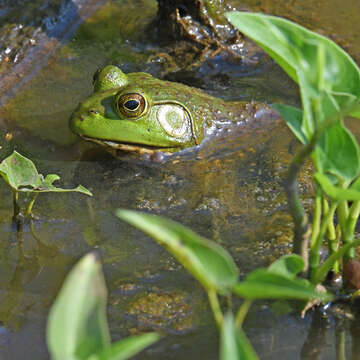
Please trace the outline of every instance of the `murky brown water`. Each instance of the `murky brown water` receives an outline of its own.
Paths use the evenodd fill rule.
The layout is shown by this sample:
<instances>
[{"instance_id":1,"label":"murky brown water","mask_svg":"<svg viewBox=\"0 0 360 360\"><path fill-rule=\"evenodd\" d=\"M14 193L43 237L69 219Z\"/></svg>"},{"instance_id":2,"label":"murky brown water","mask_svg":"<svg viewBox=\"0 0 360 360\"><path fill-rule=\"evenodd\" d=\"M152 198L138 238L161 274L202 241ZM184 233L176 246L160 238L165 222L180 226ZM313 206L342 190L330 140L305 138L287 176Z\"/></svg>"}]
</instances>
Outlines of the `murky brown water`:
<instances>
[{"instance_id":1,"label":"murky brown water","mask_svg":"<svg viewBox=\"0 0 360 360\"><path fill-rule=\"evenodd\" d=\"M160 165L145 163L129 159L115 160L90 145L82 143L68 130L68 118L78 103L92 92L92 74L99 67L111 62L121 65L125 71L148 71L158 76L162 71L157 65L146 61L158 45L144 42L144 30L156 13L156 2L148 0L106 1L78 30L72 40L54 54L32 80L24 85L0 112L2 157L13 147L34 160L41 173L60 173L62 185L71 186L81 183L95 194L90 200L80 195L58 194L40 195L33 210L39 219L35 222L36 240L28 227L24 228L21 247L11 223L11 194L4 183L0 184L0 359L29 359L44 360L48 358L45 343L45 324L48 310L70 266L85 253L94 249L101 254L109 292L109 322L114 340L132 333L152 329L162 330L168 336L138 357L142 359L218 359L217 336L205 295L197 284L165 251L144 235L118 220L113 213L116 208L128 208L150 211L179 221L203 235L220 242L232 253L243 274L254 268L268 263L289 250L288 242L291 237L291 225L281 184L288 164L296 149L296 144L283 122L274 120L250 131L235 129L225 138L216 139L196 154L189 153L179 160ZM265 61L258 66L239 64L226 64L215 58L185 80L206 89L213 95L229 99L255 99L268 102L281 101L294 104L299 102L296 87L271 61ZM285 16L333 38L342 45L359 61L360 57L359 25L360 5L355 1L343 0L340 7L336 0L318 1L254 1L238 1L248 9ZM303 320L297 315L276 316L265 303L253 307L244 326L261 359L299 358L310 327L311 315ZM335 325L330 323L323 359L335 359L334 340ZM306 197L312 191L306 186L309 175L306 169L303 173L303 189ZM318 320L316 330L327 329L328 325ZM6 131L14 135L10 143L4 141ZM169 304L170 312L158 311L162 304Z\"/></svg>"}]
</instances>

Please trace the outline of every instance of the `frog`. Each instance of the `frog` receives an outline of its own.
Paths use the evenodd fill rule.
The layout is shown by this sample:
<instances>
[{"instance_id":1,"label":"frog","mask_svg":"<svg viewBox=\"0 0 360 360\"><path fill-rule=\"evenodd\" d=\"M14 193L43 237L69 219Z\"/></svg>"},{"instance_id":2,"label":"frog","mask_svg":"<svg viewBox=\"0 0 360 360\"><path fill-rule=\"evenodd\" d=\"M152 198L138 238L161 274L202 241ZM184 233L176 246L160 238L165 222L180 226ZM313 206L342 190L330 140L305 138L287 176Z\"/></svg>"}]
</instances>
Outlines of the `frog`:
<instances>
[{"instance_id":1,"label":"frog","mask_svg":"<svg viewBox=\"0 0 360 360\"><path fill-rule=\"evenodd\" d=\"M117 65L108 65L96 72L93 81L94 92L91 96L79 104L70 119L70 129L85 140L102 145L115 156L119 152L132 152L139 155L159 153L167 155L186 149L199 146L214 133L235 123L244 124L252 120L268 106L261 103L238 101L226 101L212 96L200 89L179 83L159 79L145 72L124 73Z\"/></svg>"}]
</instances>

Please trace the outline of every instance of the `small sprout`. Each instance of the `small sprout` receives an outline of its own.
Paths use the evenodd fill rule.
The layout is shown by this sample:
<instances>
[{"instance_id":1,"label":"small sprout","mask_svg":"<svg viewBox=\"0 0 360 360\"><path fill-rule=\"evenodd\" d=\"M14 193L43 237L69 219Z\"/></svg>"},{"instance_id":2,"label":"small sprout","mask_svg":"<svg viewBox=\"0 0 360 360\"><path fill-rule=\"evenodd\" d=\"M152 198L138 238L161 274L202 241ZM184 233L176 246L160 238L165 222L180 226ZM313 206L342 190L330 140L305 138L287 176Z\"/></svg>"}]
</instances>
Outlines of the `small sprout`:
<instances>
[{"instance_id":1,"label":"small sprout","mask_svg":"<svg viewBox=\"0 0 360 360\"><path fill-rule=\"evenodd\" d=\"M20 210L18 202L20 192L27 193L32 193L32 196L27 205L25 216L31 215L33 205L38 194L42 192L79 192L87 195L92 196L92 193L84 187L80 185L73 189L67 189L59 188L53 185L53 183L61 178L55 174L49 174L45 177L41 174L39 174L33 162L29 159L14 151L11 155L3 160L0 164L0 174L8 185L12 188L14 196L14 220L18 217Z\"/></svg>"}]
</instances>

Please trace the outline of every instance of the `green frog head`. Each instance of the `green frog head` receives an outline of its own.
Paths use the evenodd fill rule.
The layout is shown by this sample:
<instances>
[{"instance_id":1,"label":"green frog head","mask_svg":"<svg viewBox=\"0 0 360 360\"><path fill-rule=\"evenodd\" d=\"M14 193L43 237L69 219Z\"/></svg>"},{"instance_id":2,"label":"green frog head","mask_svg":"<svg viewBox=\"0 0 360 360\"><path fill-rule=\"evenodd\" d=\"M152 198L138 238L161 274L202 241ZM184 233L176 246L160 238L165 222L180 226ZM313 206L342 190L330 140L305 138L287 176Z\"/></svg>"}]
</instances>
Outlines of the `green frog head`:
<instances>
[{"instance_id":1,"label":"green frog head","mask_svg":"<svg viewBox=\"0 0 360 360\"><path fill-rule=\"evenodd\" d=\"M84 138L116 149L143 152L157 150L171 152L187 147L193 146L200 143L203 137L203 125L196 123L191 109L193 101L192 96L195 90L183 85L159 80L146 73L133 73L126 75L116 66L109 65L94 75L94 92L92 96L80 104L72 116L70 122L72 131Z\"/></svg>"},{"instance_id":2,"label":"green frog head","mask_svg":"<svg viewBox=\"0 0 360 360\"><path fill-rule=\"evenodd\" d=\"M235 121L241 121L250 115L248 104L236 102L228 102L212 97L200 90L178 83L170 82L157 79L146 73L135 73L125 74L116 66L110 65L97 72L94 76L94 94L79 105L71 117L70 124L71 130L86 140L92 141L113 149L145 153L164 152L169 153L200 144L206 135L212 132L222 124Z\"/></svg>"}]
</instances>

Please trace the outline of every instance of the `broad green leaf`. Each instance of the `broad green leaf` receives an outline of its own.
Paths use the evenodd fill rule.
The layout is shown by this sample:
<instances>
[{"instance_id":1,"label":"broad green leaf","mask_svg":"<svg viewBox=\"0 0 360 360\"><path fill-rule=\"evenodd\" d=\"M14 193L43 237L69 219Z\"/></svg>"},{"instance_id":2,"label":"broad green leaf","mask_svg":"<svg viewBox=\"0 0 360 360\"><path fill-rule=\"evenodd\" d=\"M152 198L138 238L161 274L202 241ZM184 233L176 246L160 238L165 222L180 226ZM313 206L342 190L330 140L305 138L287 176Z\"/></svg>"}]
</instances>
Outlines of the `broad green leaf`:
<instances>
[{"instance_id":1,"label":"broad green leaf","mask_svg":"<svg viewBox=\"0 0 360 360\"><path fill-rule=\"evenodd\" d=\"M102 351L97 354L92 355L86 360L123 360L128 359L135 355L158 340L161 337L156 333L148 333L146 334L129 337L127 338L112 344L110 347Z\"/></svg>"},{"instance_id":2,"label":"broad green leaf","mask_svg":"<svg viewBox=\"0 0 360 360\"><path fill-rule=\"evenodd\" d=\"M323 173L327 172L338 176L345 180L352 180L359 175L360 169L360 153L359 146L356 140L349 130L343 126L343 125L340 121L326 129L316 147L314 155L314 161L318 170Z\"/></svg>"},{"instance_id":3,"label":"broad green leaf","mask_svg":"<svg viewBox=\"0 0 360 360\"><path fill-rule=\"evenodd\" d=\"M9 156L0 163L0 174L4 179L12 188L17 190L21 190L21 187L29 187L33 188L41 185L42 181L42 177L38 172L33 162L20 154L15 151Z\"/></svg>"},{"instance_id":4,"label":"broad green leaf","mask_svg":"<svg viewBox=\"0 0 360 360\"><path fill-rule=\"evenodd\" d=\"M308 139L313 135L317 123L328 119L339 112L348 110L354 116L359 116L359 111L353 109L359 103L360 91L360 71L353 59L340 47L332 41L301 26L290 21L277 17L246 12L227 13L227 18L241 31L251 38L263 48L288 74L291 78L299 84L303 106L303 115L302 130Z\"/></svg>"},{"instance_id":5,"label":"broad green leaf","mask_svg":"<svg viewBox=\"0 0 360 360\"><path fill-rule=\"evenodd\" d=\"M11 187L17 191L26 192L79 192L87 195L92 196L92 193L84 187L80 185L73 189L64 189L53 186L53 182L61 178L55 174L50 174L45 177L45 180L41 174L39 174L33 162L29 159L14 151L11 155L2 161L0 165L0 174Z\"/></svg>"},{"instance_id":6,"label":"broad green leaf","mask_svg":"<svg viewBox=\"0 0 360 360\"><path fill-rule=\"evenodd\" d=\"M315 285L320 283L324 280L328 273L332 268L335 262L341 259L344 255L347 252L354 247L355 247L360 245L360 239L358 239L353 242L345 245L344 245L330 256L327 259L316 271L312 279L311 279L313 284Z\"/></svg>"},{"instance_id":7,"label":"broad green leaf","mask_svg":"<svg viewBox=\"0 0 360 360\"><path fill-rule=\"evenodd\" d=\"M349 200L349 201L360 200L360 191L353 188L343 189L336 186L332 184L332 183L326 175L320 173L316 173L314 176L315 180L319 183L323 191L331 198L338 201Z\"/></svg>"},{"instance_id":8,"label":"broad green leaf","mask_svg":"<svg viewBox=\"0 0 360 360\"><path fill-rule=\"evenodd\" d=\"M204 287L206 290L213 289L221 293L228 293L237 280L239 272L232 258L226 250L219 245L200 236L189 229L173 221L168 220L161 217L128 210L117 210L116 215L151 236L160 244L166 248Z\"/></svg>"},{"instance_id":9,"label":"broad green leaf","mask_svg":"<svg viewBox=\"0 0 360 360\"><path fill-rule=\"evenodd\" d=\"M279 112L281 116L285 121L286 123L301 143L306 144L308 141L305 134L304 133L301 128L302 122L302 111L292 106L287 105L283 104L273 104L273 107Z\"/></svg>"},{"instance_id":10,"label":"broad green leaf","mask_svg":"<svg viewBox=\"0 0 360 360\"><path fill-rule=\"evenodd\" d=\"M235 285L232 291L236 294L247 299L289 299L310 300L317 299L321 301L326 301L331 299L331 295L317 292L312 284L308 280L297 278L291 278L275 273L270 272L266 269L257 269L248 274L245 278L245 280Z\"/></svg>"},{"instance_id":11,"label":"broad green leaf","mask_svg":"<svg viewBox=\"0 0 360 360\"><path fill-rule=\"evenodd\" d=\"M298 274L304 269L305 265L304 261L301 256L294 254L290 254L292 255L287 255L283 256L271 264L267 269L267 271L276 274L283 276L290 279L294 279L296 276Z\"/></svg>"},{"instance_id":12,"label":"broad green leaf","mask_svg":"<svg viewBox=\"0 0 360 360\"><path fill-rule=\"evenodd\" d=\"M227 313L224 318L224 320L221 331L220 342L220 360L254 360L258 359L258 358L253 348L242 329L238 329L235 325L234 319L232 313Z\"/></svg>"},{"instance_id":13,"label":"broad green leaf","mask_svg":"<svg viewBox=\"0 0 360 360\"><path fill-rule=\"evenodd\" d=\"M53 360L70 360L74 359L79 360L86 359L91 355L110 346L110 339L106 317L106 303L107 293L100 263L98 262L93 254L88 254L73 268L67 277L57 298L50 311L47 329L47 343Z\"/></svg>"}]
</instances>

